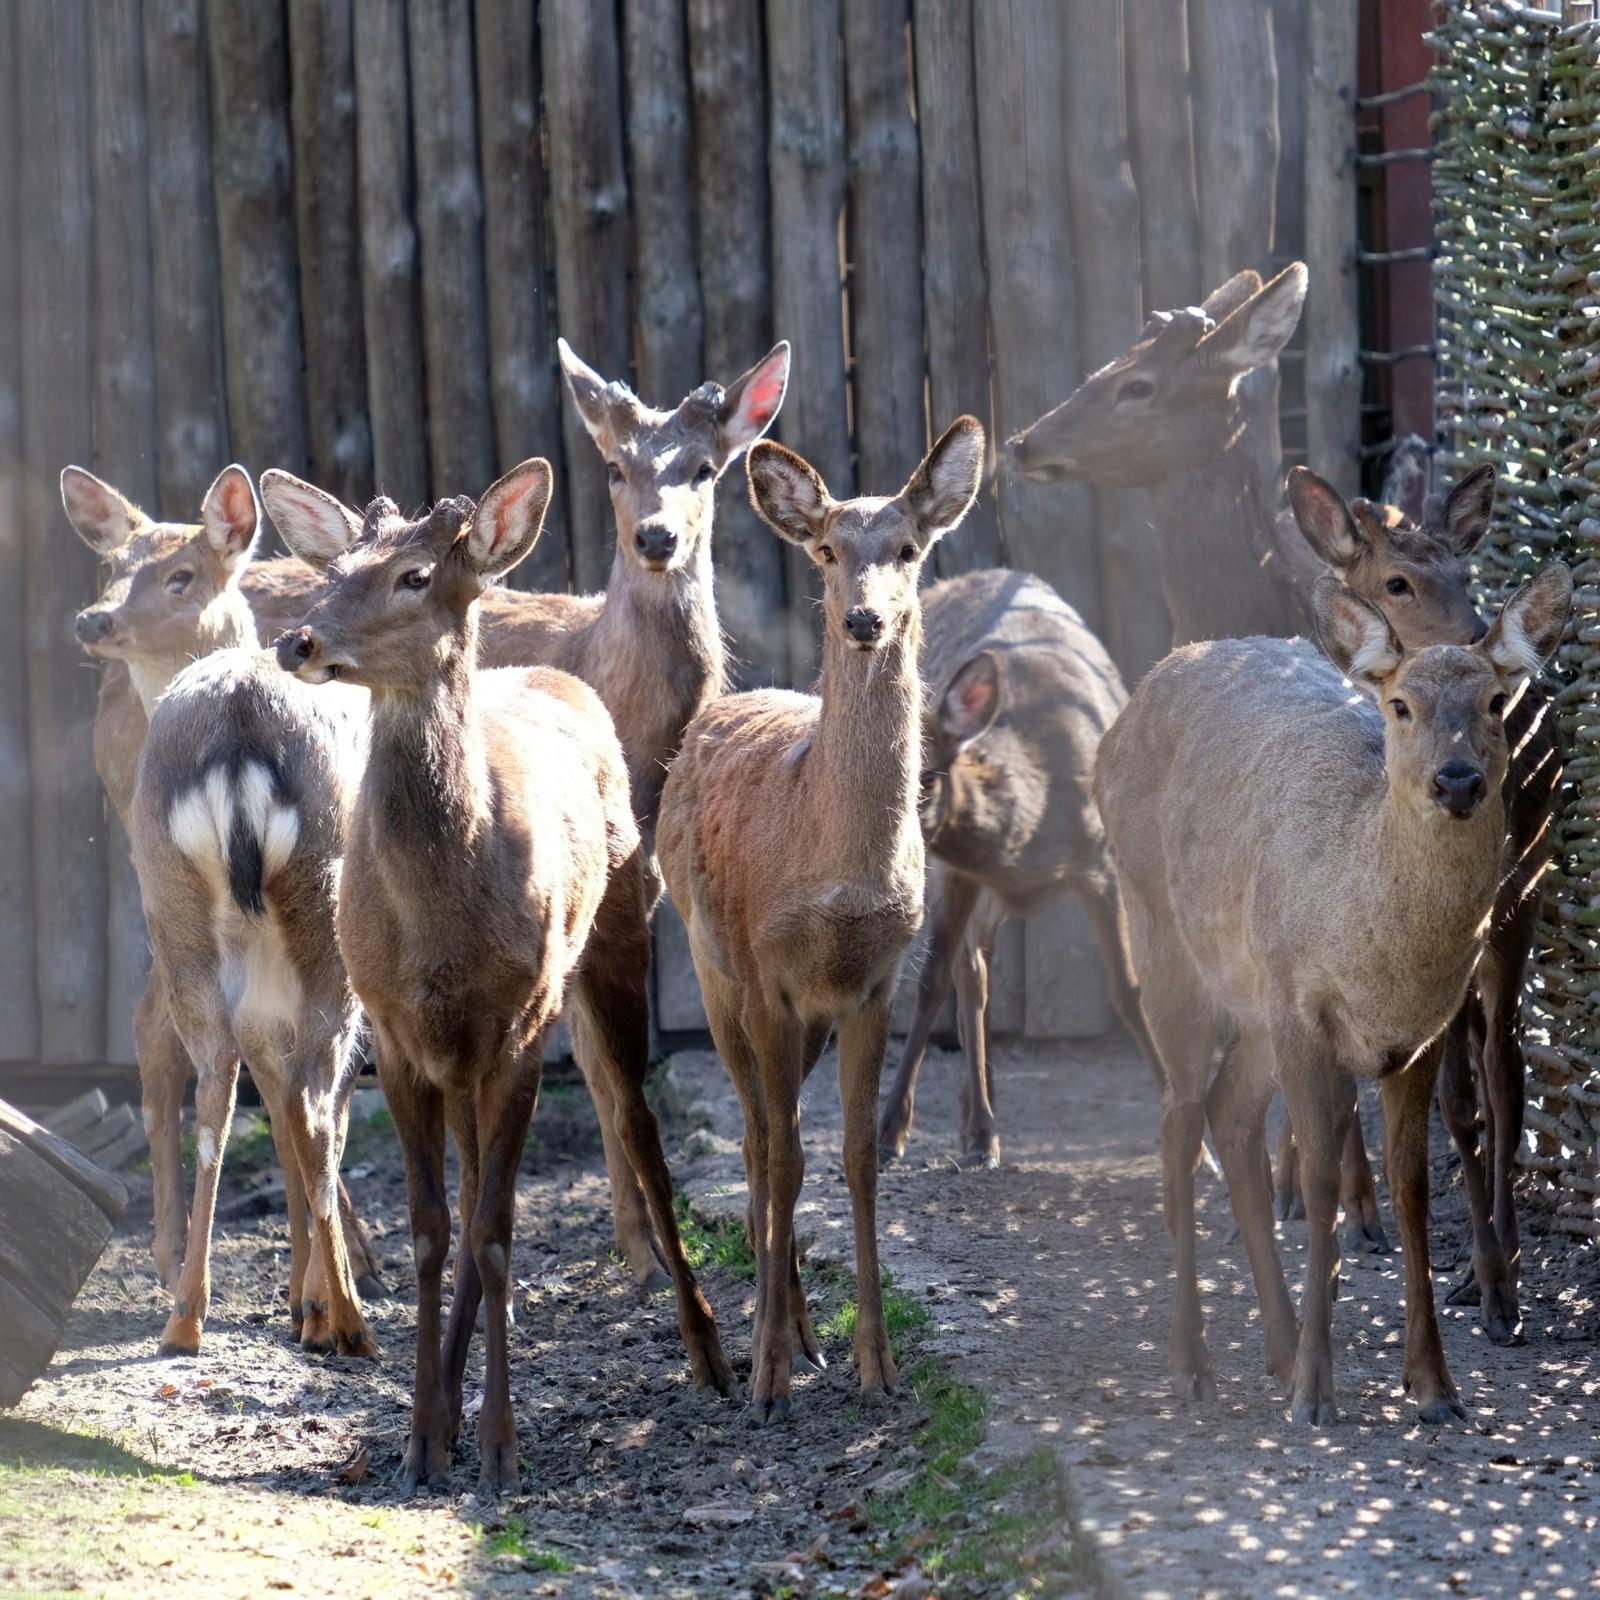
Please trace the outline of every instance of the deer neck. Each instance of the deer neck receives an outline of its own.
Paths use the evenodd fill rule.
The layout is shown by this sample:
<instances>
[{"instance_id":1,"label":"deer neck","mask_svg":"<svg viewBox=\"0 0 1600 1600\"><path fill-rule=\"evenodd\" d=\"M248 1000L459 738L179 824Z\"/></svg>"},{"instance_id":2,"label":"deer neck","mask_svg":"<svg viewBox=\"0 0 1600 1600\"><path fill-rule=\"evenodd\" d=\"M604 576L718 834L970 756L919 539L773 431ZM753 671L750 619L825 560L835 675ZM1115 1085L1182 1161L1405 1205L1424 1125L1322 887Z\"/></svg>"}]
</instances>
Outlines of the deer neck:
<instances>
[{"instance_id":1,"label":"deer neck","mask_svg":"<svg viewBox=\"0 0 1600 1600\"><path fill-rule=\"evenodd\" d=\"M1298 631L1305 621L1303 605L1279 554L1276 535L1277 503L1264 489L1245 408L1231 400L1217 430L1185 455L1177 469L1148 488L1160 556L1162 588L1173 621L1175 645L1213 638L1287 635Z\"/></svg>"},{"instance_id":2,"label":"deer neck","mask_svg":"<svg viewBox=\"0 0 1600 1600\"><path fill-rule=\"evenodd\" d=\"M219 650L236 648L254 651L260 648L259 634L249 604L236 584L227 584L202 610L198 619L192 648L188 652L171 657L129 658L127 664L130 678L148 717L175 677L190 664Z\"/></svg>"},{"instance_id":3,"label":"deer neck","mask_svg":"<svg viewBox=\"0 0 1600 1600\"><path fill-rule=\"evenodd\" d=\"M644 572L618 545L594 632L605 660L659 683L677 681L681 692L696 692L688 714L724 690L725 654L717 613L710 537L704 537L684 565L664 574Z\"/></svg>"}]
</instances>

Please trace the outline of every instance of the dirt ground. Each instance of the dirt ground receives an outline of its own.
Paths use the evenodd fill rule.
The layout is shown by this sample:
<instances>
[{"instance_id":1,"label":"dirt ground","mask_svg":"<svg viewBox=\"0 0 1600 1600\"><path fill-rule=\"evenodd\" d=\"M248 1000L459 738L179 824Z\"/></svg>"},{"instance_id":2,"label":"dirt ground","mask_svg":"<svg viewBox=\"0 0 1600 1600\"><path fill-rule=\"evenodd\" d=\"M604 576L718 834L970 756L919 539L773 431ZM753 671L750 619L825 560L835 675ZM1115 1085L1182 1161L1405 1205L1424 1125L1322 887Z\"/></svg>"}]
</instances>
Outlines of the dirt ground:
<instances>
[{"instance_id":1,"label":"dirt ground","mask_svg":"<svg viewBox=\"0 0 1600 1600\"><path fill-rule=\"evenodd\" d=\"M0 1587L10 1593L245 1594L338 1588L351 1596L451 1591L564 1595L835 1594L916 1597L946 1590L891 1541L875 1510L925 1465L927 1408L911 1386L884 1412L858 1407L845 1334L824 1334L831 1369L799 1379L789 1427L753 1430L740 1407L692 1391L667 1295L641 1304L608 1254L607 1188L571 1091L546 1098L519 1195L513 1364L526 1494L488 1517L472 1498L476 1461L469 1427L449 1497L399 1503L393 1485L407 1424L413 1315L402 1182L380 1139L360 1151L348 1183L374 1233L393 1295L369 1308L384 1351L382 1367L298 1355L278 1303L288 1252L281 1206L235 1184L215 1255L217 1294L200 1359L163 1362L154 1353L164 1310L147 1258L148 1221L134 1215L84 1291L56 1366L0 1428ZM995 1068L1006 1164L996 1173L955 1167L952 1060L929 1060L908 1158L882 1176L884 1264L929 1316L909 1343L990 1397L980 1472L1047 1446L1058 1455L1074 1524L1071 1578L1047 1563L1025 1582L1028 1592L1203 1596L1576 1595L1600 1591L1595 1265L1526 1215L1525 1346L1502 1351L1484 1340L1469 1309L1443 1309L1445 1346L1473 1420L1449 1430L1420 1427L1400 1387L1402 1312L1398 1256L1347 1258L1334 1332L1342 1422L1322 1432L1293 1431L1264 1366L1249 1280L1220 1183L1200 1177L1202 1287L1222 1395L1213 1406L1179 1406L1165 1383L1171 1257L1158 1205L1156 1115L1146 1068L1119 1043L1064 1052L1005 1051ZM691 1051L673 1057L665 1081L673 1170L700 1213L743 1216L737 1112L714 1056ZM825 1058L806 1094L807 1178L799 1224L816 1262L851 1259L834 1078ZM737 1367L749 1371L748 1282L713 1263L702 1271ZM1463 1204L1441 1144L1434 1263L1442 1291L1461 1253ZM816 1271L823 1320L843 1293L839 1274ZM1303 1224L1281 1228L1292 1284L1300 1269ZM974 1538L1005 1512L978 1497L967 1514ZM948 1592L1013 1593L1017 1582L966 1578Z\"/></svg>"}]
</instances>

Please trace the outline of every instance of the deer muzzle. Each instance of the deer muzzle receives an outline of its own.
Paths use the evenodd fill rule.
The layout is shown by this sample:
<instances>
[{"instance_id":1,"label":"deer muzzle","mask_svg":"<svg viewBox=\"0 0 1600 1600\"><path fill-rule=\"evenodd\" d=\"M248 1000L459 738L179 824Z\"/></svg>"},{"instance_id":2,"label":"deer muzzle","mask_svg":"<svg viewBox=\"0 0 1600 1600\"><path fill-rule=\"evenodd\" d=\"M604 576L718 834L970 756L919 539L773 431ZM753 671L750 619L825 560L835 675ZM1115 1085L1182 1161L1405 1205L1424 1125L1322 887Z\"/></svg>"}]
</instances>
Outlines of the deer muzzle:
<instances>
[{"instance_id":1,"label":"deer muzzle","mask_svg":"<svg viewBox=\"0 0 1600 1600\"><path fill-rule=\"evenodd\" d=\"M1470 816L1487 792L1483 773L1470 763L1456 758L1440 768L1434 778L1434 799L1452 817L1463 818Z\"/></svg>"}]
</instances>

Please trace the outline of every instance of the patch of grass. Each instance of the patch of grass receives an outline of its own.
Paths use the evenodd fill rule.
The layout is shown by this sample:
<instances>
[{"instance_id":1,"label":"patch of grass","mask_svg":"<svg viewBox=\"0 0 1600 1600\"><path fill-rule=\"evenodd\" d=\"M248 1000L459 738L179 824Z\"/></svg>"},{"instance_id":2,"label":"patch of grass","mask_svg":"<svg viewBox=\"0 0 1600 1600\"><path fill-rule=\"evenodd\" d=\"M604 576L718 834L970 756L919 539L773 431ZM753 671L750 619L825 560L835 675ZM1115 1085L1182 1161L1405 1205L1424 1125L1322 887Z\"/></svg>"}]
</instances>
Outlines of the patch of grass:
<instances>
[{"instance_id":1,"label":"patch of grass","mask_svg":"<svg viewBox=\"0 0 1600 1600\"><path fill-rule=\"evenodd\" d=\"M538 1546L530 1541L528 1527L522 1519L513 1517L502 1528L482 1531L484 1552L490 1557L511 1556L520 1559L526 1568L537 1571L559 1573L572 1571L572 1563L559 1552Z\"/></svg>"},{"instance_id":2,"label":"patch of grass","mask_svg":"<svg viewBox=\"0 0 1600 1600\"><path fill-rule=\"evenodd\" d=\"M708 1265L736 1281L753 1282L756 1276L756 1264L742 1220L730 1217L704 1218L694 1212L685 1196L678 1194L675 1204L680 1235L690 1265L697 1271Z\"/></svg>"},{"instance_id":3,"label":"patch of grass","mask_svg":"<svg viewBox=\"0 0 1600 1600\"><path fill-rule=\"evenodd\" d=\"M156 1480L178 1487L193 1487L197 1479L189 1471L171 1472L123 1444L103 1437L58 1429L25 1417L0 1417L0 1473L60 1470L106 1477L127 1477Z\"/></svg>"},{"instance_id":4,"label":"patch of grass","mask_svg":"<svg viewBox=\"0 0 1600 1600\"><path fill-rule=\"evenodd\" d=\"M926 1305L913 1295L896 1287L891 1272L886 1269L882 1273L882 1290L885 1322L891 1339L891 1348L898 1352L903 1350L905 1342L921 1337L928 1327L931 1319ZM852 1298L844 1301L818 1328L819 1338L848 1342L853 1339L858 1313L857 1302Z\"/></svg>"}]
</instances>

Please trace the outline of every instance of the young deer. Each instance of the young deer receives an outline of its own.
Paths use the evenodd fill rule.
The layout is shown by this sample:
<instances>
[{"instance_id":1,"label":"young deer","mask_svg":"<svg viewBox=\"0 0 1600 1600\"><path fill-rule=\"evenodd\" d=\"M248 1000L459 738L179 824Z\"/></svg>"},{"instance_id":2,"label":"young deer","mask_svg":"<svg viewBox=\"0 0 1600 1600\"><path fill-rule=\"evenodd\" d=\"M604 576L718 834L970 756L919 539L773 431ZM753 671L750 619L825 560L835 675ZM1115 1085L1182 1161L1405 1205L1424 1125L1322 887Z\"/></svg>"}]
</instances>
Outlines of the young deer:
<instances>
[{"instance_id":1,"label":"young deer","mask_svg":"<svg viewBox=\"0 0 1600 1600\"><path fill-rule=\"evenodd\" d=\"M404 1487L444 1486L462 1411L462 1376L480 1298L486 1302L487 1379L479 1427L480 1491L493 1496L518 1484L516 1430L509 1389L506 1321L517 1166L539 1086L542 1038L570 998L589 1044L588 1071L602 1083L625 1158L643 1182L677 1290L679 1323L697 1383L732 1392L732 1373L676 1232L671 1179L642 1086L648 1069L648 911L641 849L623 753L602 702L585 683L552 669L478 670L479 597L531 550L541 528L552 481L548 462L528 460L491 486L475 510L469 500L443 500L420 522L406 522L391 501L376 500L355 530L335 503L295 502L279 529L307 561L328 564L328 587L301 627L278 641L278 663L308 683L360 683L371 691L370 751L351 814L339 899L338 933L353 985L374 1027L379 1072L405 1155L418 1283L417 1367ZM451 1236L443 1166L446 1125L460 1152L463 1237L448 1328L440 1344L441 1275Z\"/></svg>"},{"instance_id":2,"label":"young deer","mask_svg":"<svg viewBox=\"0 0 1600 1600\"><path fill-rule=\"evenodd\" d=\"M186 1248L161 1346L162 1354L198 1354L210 1291L210 1235L220 1169L232 1118L241 1055L247 1053L282 1152L292 1238L291 1302L302 1310L302 1346L376 1357L361 1311L339 1218L337 1176L359 1018L334 942L333 893L346 797L360 764L364 707L322 702L284 680L258 648L252 615L235 581L252 551L261 520L254 490L244 469L232 466L220 476L205 500L204 552L226 576L196 622L203 658L158 686L145 658L134 663L141 694L160 693L151 710L132 803L130 837L162 993L196 1071L197 1171ZM307 1205L315 1223L315 1242L308 1238Z\"/></svg>"},{"instance_id":3,"label":"young deer","mask_svg":"<svg viewBox=\"0 0 1600 1600\"><path fill-rule=\"evenodd\" d=\"M917 1006L896 1079L879 1118L879 1159L887 1163L903 1153L912 1122L915 1084L937 1012L954 978L966 1070L962 1103L962 1149L968 1162L994 1167L999 1160L986 1039L987 974L995 935L1007 916L1031 916L1071 891L1081 899L1099 941L1117 1014L1154 1065L1127 950L1116 879L1091 790L1095 751L1128 697L1116 668L1076 613L1041 579L992 568L944 580L924 592L922 672L929 688L923 713L921 821L925 846L940 866L929 946L918 984Z\"/></svg>"},{"instance_id":4,"label":"young deer","mask_svg":"<svg viewBox=\"0 0 1600 1600\"><path fill-rule=\"evenodd\" d=\"M74 530L112 569L99 601L78 614L75 632L87 654L105 664L94 729L95 765L119 819L130 834L139 762L149 731L148 711L175 676L198 656L257 636L247 617L253 607L256 625L278 631L303 614L314 576L299 561L251 561L230 518L255 506L240 468L229 468L211 485L197 525L155 522L113 488L78 466L61 472L62 502ZM134 1018L144 1120L150 1143L155 1212L153 1255L162 1284L175 1292L185 1252L187 1220L179 1146L181 1103L192 1063L172 1019L160 963L153 966ZM347 1248L363 1294L382 1293L383 1284L341 1182L337 1195ZM293 1237L290 1307L297 1328L303 1317L302 1280L310 1244L302 1204ZM272 1127L288 1189L298 1183L298 1170L285 1123L275 1116Z\"/></svg>"},{"instance_id":5,"label":"young deer","mask_svg":"<svg viewBox=\"0 0 1600 1600\"><path fill-rule=\"evenodd\" d=\"M1484 1331L1498 1343L1514 1341L1520 1325L1517 1291L1520 1250L1512 1187L1525 1104L1525 1070L1520 1041L1521 994L1543 900L1540 882L1553 848L1552 820L1563 769L1559 732L1544 693L1531 679L1515 694L1505 716L1510 759L1505 785L1507 855L1484 953L1474 974L1472 989L1447 1033L1439 1082L1439 1108L1458 1148L1473 1229L1472 1272L1451 1299L1477 1297ZM1405 648L1476 642L1485 628L1470 599L1467 559L1491 525L1495 488L1494 468L1485 464L1467 475L1446 495L1429 500L1418 528L1391 507L1344 501L1333 488L1302 467L1290 473L1288 494L1308 542L1363 596L1381 605ZM1294 1164L1287 1126L1279 1154L1278 1207L1282 1216L1293 1202Z\"/></svg>"},{"instance_id":6,"label":"young deer","mask_svg":"<svg viewBox=\"0 0 1600 1600\"><path fill-rule=\"evenodd\" d=\"M818 697L774 690L730 696L710 705L691 725L664 789L658 836L667 886L685 919L713 1036L744 1109L750 1233L758 1264L752 1399L757 1418L776 1421L788 1414L792 1348L821 1365L794 1254L793 1216L804 1172L798 1122L801 1088L833 1029L839 1038L845 1169L854 1215L858 1303L855 1348L863 1397L876 1401L894 1386L895 1372L883 1316L876 1238L876 1107L892 992L900 960L923 918L924 852L918 817L921 617L916 584L927 552L964 517L978 490L985 441L980 423L963 416L941 437L898 496L835 502L812 467L775 443L755 445L747 465L752 503L776 534L803 547L821 571L825 644Z\"/></svg>"},{"instance_id":7,"label":"young deer","mask_svg":"<svg viewBox=\"0 0 1600 1600\"><path fill-rule=\"evenodd\" d=\"M1443 1038L1479 957L1504 858L1507 700L1555 649L1571 604L1571 573L1554 562L1509 601L1480 644L1405 650L1380 610L1328 575L1313 595L1318 631L1333 665L1300 640L1223 641L1178 649L1146 677L1101 745L1095 788L1121 876L1145 1015L1168 1078L1163 1118L1166 1212L1176 1246L1178 1287L1170 1350L1179 1392L1207 1395L1215 1388L1196 1286L1193 1175L1204 1125L1210 1120L1255 1281L1272 1372L1290 1386L1295 1421L1321 1424L1335 1417L1330 1330L1338 1267L1339 1152L1354 1105L1352 1076L1378 1079L1384 1100L1387 1168L1401 1231L1408 1308L1405 1377L1426 1422L1464 1415L1438 1336L1428 1259L1428 1116ZM1274 1241L1262 1135L1276 1076L1298 1129L1311 1251L1299 1335ZM1231 1030L1221 1069L1208 1089L1214 1039L1196 1017L1222 1016Z\"/></svg>"},{"instance_id":8,"label":"young deer","mask_svg":"<svg viewBox=\"0 0 1600 1600\"><path fill-rule=\"evenodd\" d=\"M770 425L785 397L790 347L783 342L726 389L707 382L668 412L644 406L620 383L607 384L561 342L560 353L573 399L609 465L618 536L607 589L599 595L532 594L492 587L482 599L482 663L491 666L553 665L594 687L610 713L622 744L644 845L648 905L660 896L654 857L655 821L664 775L691 718L724 688L724 649L715 603L711 540L716 482L732 462ZM612 1190L616 1243L636 1282L647 1289L664 1284L662 1257L642 1190L623 1156L607 1074L590 1069L599 1045L586 1036L587 1022L574 1018L574 1050L596 1103ZM286 473L270 471L263 476L262 493L277 525L304 516L342 517L354 537L363 519L330 497Z\"/></svg>"}]
</instances>

